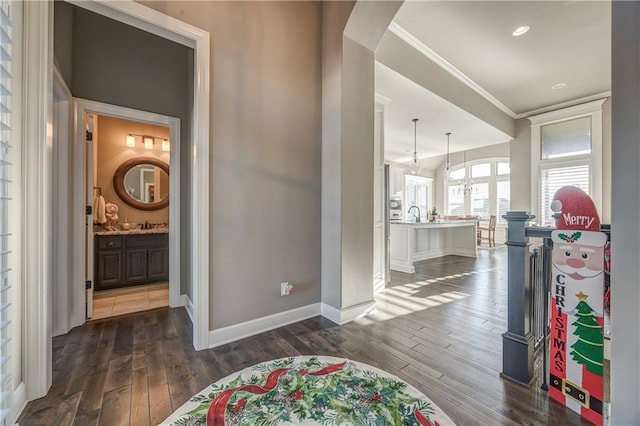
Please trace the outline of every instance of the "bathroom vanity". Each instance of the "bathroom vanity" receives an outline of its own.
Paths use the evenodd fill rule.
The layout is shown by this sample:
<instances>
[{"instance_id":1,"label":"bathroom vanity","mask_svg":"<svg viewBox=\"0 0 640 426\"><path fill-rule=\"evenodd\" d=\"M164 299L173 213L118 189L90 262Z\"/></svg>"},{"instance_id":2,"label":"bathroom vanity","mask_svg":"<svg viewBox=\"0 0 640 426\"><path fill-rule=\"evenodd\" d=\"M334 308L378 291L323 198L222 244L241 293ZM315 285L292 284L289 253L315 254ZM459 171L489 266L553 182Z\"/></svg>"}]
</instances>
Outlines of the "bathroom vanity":
<instances>
[{"instance_id":1,"label":"bathroom vanity","mask_svg":"<svg viewBox=\"0 0 640 426\"><path fill-rule=\"evenodd\" d=\"M95 291L159 282L168 281L169 277L169 264L168 229L161 229L137 230L125 231L96 232L94 240L95 248Z\"/></svg>"}]
</instances>

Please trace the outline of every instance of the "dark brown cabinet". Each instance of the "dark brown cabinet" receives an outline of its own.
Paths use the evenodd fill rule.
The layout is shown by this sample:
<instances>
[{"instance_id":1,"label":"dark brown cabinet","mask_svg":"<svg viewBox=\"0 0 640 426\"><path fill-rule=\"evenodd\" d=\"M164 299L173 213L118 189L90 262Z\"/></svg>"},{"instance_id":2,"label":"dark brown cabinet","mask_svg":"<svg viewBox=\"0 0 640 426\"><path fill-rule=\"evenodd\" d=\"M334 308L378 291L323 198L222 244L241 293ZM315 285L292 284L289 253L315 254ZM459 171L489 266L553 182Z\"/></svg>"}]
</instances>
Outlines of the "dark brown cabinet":
<instances>
[{"instance_id":1,"label":"dark brown cabinet","mask_svg":"<svg viewBox=\"0 0 640 426\"><path fill-rule=\"evenodd\" d=\"M95 239L96 254L95 259L95 290L101 290L163 281L167 281L169 276L168 255L168 234L138 234L116 235L98 235Z\"/></svg>"}]
</instances>

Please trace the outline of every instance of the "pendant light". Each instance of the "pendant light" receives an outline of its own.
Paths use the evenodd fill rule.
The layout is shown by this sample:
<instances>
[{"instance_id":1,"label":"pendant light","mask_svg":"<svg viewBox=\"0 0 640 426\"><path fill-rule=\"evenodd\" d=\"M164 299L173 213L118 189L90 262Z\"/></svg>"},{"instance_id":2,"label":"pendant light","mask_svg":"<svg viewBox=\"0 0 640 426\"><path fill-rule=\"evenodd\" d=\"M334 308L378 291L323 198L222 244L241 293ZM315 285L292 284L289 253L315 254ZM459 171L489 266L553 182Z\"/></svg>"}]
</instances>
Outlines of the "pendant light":
<instances>
[{"instance_id":1,"label":"pendant light","mask_svg":"<svg viewBox=\"0 0 640 426\"><path fill-rule=\"evenodd\" d=\"M449 181L451 178L450 154L450 152L449 148L450 146L449 140L452 133L448 131L445 135L447 136L447 154L445 167L443 171L443 174L445 181Z\"/></svg>"},{"instance_id":2,"label":"pendant light","mask_svg":"<svg viewBox=\"0 0 640 426\"><path fill-rule=\"evenodd\" d=\"M415 175L415 174L419 174L421 170L421 167L417 159L417 123L419 119L415 118L412 120L414 124L414 151L413 160L409 168L410 172Z\"/></svg>"},{"instance_id":3,"label":"pendant light","mask_svg":"<svg viewBox=\"0 0 640 426\"><path fill-rule=\"evenodd\" d=\"M466 149L463 153L464 157L463 156L463 161L465 173L464 186L463 192L465 196L469 195L472 193L473 189L473 182L471 179L471 175L467 176L466 157ZM476 191L477 193L477 189L476 187Z\"/></svg>"}]
</instances>

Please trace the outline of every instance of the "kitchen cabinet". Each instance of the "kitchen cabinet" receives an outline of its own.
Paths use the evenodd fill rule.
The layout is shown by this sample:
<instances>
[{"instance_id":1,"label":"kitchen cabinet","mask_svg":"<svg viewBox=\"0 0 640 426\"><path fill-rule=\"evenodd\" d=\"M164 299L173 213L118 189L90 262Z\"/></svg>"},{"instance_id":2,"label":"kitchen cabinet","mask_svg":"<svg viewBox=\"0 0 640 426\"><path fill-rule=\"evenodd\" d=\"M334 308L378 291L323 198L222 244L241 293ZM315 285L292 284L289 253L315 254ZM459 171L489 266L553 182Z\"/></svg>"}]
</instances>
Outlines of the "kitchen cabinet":
<instances>
[{"instance_id":1,"label":"kitchen cabinet","mask_svg":"<svg viewBox=\"0 0 640 426\"><path fill-rule=\"evenodd\" d=\"M96 253L95 262L95 291L164 281L167 281L169 276L168 255L168 234L138 234L133 233L122 235L96 235L95 240Z\"/></svg>"},{"instance_id":2,"label":"kitchen cabinet","mask_svg":"<svg viewBox=\"0 0 640 426\"><path fill-rule=\"evenodd\" d=\"M389 169L390 179L389 178L390 193L390 197L398 197L403 198L404 184L404 169L390 165Z\"/></svg>"}]
</instances>

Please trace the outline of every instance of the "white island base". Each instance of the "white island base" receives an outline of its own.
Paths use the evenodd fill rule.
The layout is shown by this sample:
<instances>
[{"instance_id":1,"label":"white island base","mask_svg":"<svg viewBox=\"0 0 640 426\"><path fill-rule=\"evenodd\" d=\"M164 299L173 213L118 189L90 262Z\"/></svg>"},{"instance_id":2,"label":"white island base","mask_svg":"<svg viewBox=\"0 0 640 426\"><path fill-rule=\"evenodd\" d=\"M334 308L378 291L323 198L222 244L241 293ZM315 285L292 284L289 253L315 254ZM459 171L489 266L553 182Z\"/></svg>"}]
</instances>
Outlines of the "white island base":
<instances>
[{"instance_id":1,"label":"white island base","mask_svg":"<svg viewBox=\"0 0 640 426\"><path fill-rule=\"evenodd\" d=\"M391 222L390 229L390 269L407 273L415 273L414 262L449 255L458 255L470 257L477 257L477 221L448 221L446 222L431 222L423 223L403 222L397 223Z\"/></svg>"}]
</instances>

